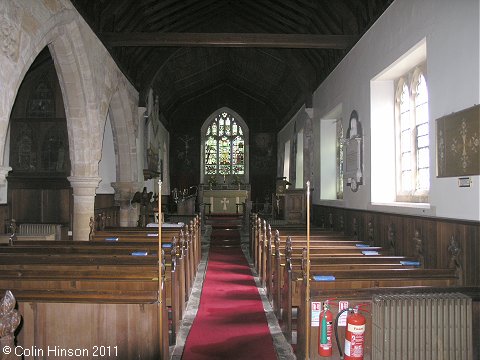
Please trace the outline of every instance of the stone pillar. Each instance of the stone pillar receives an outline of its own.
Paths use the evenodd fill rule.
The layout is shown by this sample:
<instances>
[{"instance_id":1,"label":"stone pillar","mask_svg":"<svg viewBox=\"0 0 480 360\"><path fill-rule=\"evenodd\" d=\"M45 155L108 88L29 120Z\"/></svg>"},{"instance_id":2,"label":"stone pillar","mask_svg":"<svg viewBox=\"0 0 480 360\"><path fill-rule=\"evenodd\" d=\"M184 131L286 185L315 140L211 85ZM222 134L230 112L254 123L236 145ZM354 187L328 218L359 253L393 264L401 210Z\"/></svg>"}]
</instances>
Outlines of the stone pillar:
<instances>
[{"instance_id":1,"label":"stone pillar","mask_svg":"<svg viewBox=\"0 0 480 360\"><path fill-rule=\"evenodd\" d=\"M304 162L303 173L303 178L305 184L308 181L313 182L313 174L314 152L314 145L313 122L313 108L306 108L305 110L307 117L305 121L304 130L304 141L303 158Z\"/></svg>"},{"instance_id":2,"label":"stone pillar","mask_svg":"<svg viewBox=\"0 0 480 360\"><path fill-rule=\"evenodd\" d=\"M3 166L0 166L0 185L5 185L6 183L6 177L8 173L8 172L12 170L12 168L8 166L7 167Z\"/></svg>"},{"instance_id":3,"label":"stone pillar","mask_svg":"<svg viewBox=\"0 0 480 360\"><path fill-rule=\"evenodd\" d=\"M12 169L11 167L0 166L0 203L2 204L6 204L7 202L7 182L6 177L9 171L13 170Z\"/></svg>"},{"instance_id":4,"label":"stone pillar","mask_svg":"<svg viewBox=\"0 0 480 360\"><path fill-rule=\"evenodd\" d=\"M101 179L100 177L78 176L70 176L68 179L73 189L73 199L74 203L73 207L73 240L89 241L90 225L90 217L94 217L94 209L95 193Z\"/></svg>"},{"instance_id":5,"label":"stone pillar","mask_svg":"<svg viewBox=\"0 0 480 360\"><path fill-rule=\"evenodd\" d=\"M110 184L115 190L115 200L116 204L120 206L120 216L119 223L121 227L132 227L137 226L138 216L139 218L139 208L138 204L131 204L131 201L135 193L136 192L142 190L143 183L137 182L115 182Z\"/></svg>"}]
</instances>

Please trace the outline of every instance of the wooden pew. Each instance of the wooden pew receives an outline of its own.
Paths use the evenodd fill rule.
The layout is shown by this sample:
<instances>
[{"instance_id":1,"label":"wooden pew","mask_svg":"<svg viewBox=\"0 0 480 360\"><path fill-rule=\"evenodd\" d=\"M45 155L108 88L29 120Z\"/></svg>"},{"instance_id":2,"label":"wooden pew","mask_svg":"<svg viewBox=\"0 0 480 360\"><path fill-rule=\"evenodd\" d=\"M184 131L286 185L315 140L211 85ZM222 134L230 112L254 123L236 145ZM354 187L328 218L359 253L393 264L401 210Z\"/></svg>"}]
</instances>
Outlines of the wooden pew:
<instances>
[{"instance_id":1,"label":"wooden pew","mask_svg":"<svg viewBox=\"0 0 480 360\"><path fill-rule=\"evenodd\" d=\"M123 339L128 339L128 349L122 344L104 344L119 347L120 358L126 359L138 353L158 354L165 359L169 358L167 299L165 280L165 263L158 265L158 256L133 256L96 254L97 247L93 246L91 255L85 252L78 254L71 253L66 255L67 259L63 259L64 254L54 252L49 256L43 253L37 254L38 247L31 247L29 254L25 246L22 253L9 252L5 248L0 255L0 289L11 289L16 295L23 318L23 326L19 336L19 342L24 347L38 345L31 335L33 331L38 334L36 341L42 339L60 339L59 331L63 340L54 345L73 348L78 347L78 332L85 334L96 334L96 338L82 345L98 346L99 339L107 339L109 331L124 333ZM121 318L144 322L144 326L132 331L126 327L127 323ZM97 317L90 318L86 313L101 314L108 326L104 327L96 321ZM72 325L65 326L55 325L60 312L62 323L73 321ZM45 265L47 259L53 261ZM73 329L70 334L67 329ZM16 256L19 261L15 263Z\"/></svg>"},{"instance_id":2,"label":"wooden pew","mask_svg":"<svg viewBox=\"0 0 480 360\"><path fill-rule=\"evenodd\" d=\"M27 243L19 242L12 246L0 247L0 269L4 270L4 274L9 274L5 270L10 269L21 275L25 280L32 274L22 272L31 269L38 274L41 269L44 274L46 270L65 271L75 265L75 269L88 270L98 273L102 271L121 272L127 271L131 274L139 273L153 279L149 270L158 267L158 246L156 242L73 242L69 241L63 242L54 241L50 242L43 242L41 246L35 241ZM178 331L182 314L185 308L187 290L186 286L184 257L181 246L175 237L170 247L165 247L171 243L162 243L165 254L163 258L166 263L165 287L166 291L166 304L171 307L173 330L174 334ZM130 255L137 251L146 251L149 255L139 257ZM78 286L83 283L68 279L62 282L70 281ZM98 286L109 286L107 279L102 279L103 283ZM133 289L135 284L126 286ZM117 284L118 289L121 284Z\"/></svg>"},{"instance_id":3,"label":"wooden pew","mask_svg":"<svg viewBox=\"0 0 480 360\"><path fill-rule=\"evenodd\" d=\"M316 233L309 238L314 240L310 242L310 271L311 278L321 275L335 277L335 281L327 282L310 282L311 294L329 294L327 298L333 297L336 292L350 293L364 290L373 291L384 288L401 287L416 288L445 287L449 288L457 286L460 282L461 276L458 269L422 269L424 264L412 265L414 259L402 257L386 256L392 252L371 246L360 250L376 250L380 255L366 256L360 253L345 254L347 248L342 246L329 254L319 253L318 249L322 247L315 238ZM307 282L304 272L306 259L302 259L300 253L306 245L306 229L289 229L287 235L292 235L293 245L290 249L289 261L285 261L283 257L288 252L282 253L280 247L284 243L274 238L273 255L267 257L268 251L272 249L268 239L272 237L265 222L261 223L257 219L256 226L251 228L252 247L258 269L261 277L266 276L265 285L268 293L273 294L269 298L272 302L276 313L281 319L281 325L287 339L291 339L292 321L292 306L299 308L299 320L302 321L305 311L302 307L307 296L304 290ZM303 358L305 342L302 338L303 324L298 324L297 358ZM313 342L312 351L319 345L315 343L318 333L311 338ZM285 273L285 280L275 275ZM399 264L401 261L407 261L407 265ZM330 233L329 236L341 238ZM311 356L316 359L320 357Z\"/></svg>"},{"instance_id":4,"label":"wooden pew","mask_svg":"<svg viewBox=\"0 0 480 360\"><path fill-rule=\"evenodd\" d=\"M257 223L259 229L256 233L256 246L258 247L255 251L256 260L255 261L257 273L259 274L260 281L263 286L269 288L266 279L271 270L272 262L272 258L274 255L274 238L279 237L281 243L282 242L278 228L272 232L271 226L267 224L265 220ZM312 247L316 247L340 245L349 245L354 246L358 241L353 240L341 233L322 229L314 229L313 233L310 237L310 243ZM297 227L292 232L297 235L290 236L295 247L302 248L306 245L306 234L304 234Z\"/></svg>"},{"instance_id":5,"label":"wooden pew","mask_svg":"<svg viewBox=\"0 0 480 360\"><path fill-rule=\"evenodd\" d=\"M123 332L122 338L129 339L129 352L133 347L138 354L146 353L145 359L154 353L168 359L168 325L167 305L171 309L173 337L178 330L195 272L201 256L199 220L196 216L182 231L162 228L162 249L167 252L163 255L162 276L158 276L158 236L147 236L152 233L156 233L159 229L108 229L104 232L97 232L89 242L56 241L15 241L13 246L0 246L0 288L7 287L14 289L19 295L22 309L26 309L26 323L20 338L33 346L33 326L46 326L36 323L36 319L44 319L49 323L54 322L52 306L68 309L65 318L75 318L78 323L83 323L85 307L96 313L107 312L101 316L113 323L110 330ZM167 335L158 341L159 329L157 323L160 313L165 313L162 317L162 332ZM142 327L134 331L124 328L127 323L143 323ZM28 304L38 304L38 309L48 312L39 317L33 314L31 309L36 312L37 305L32 308ZM84 324L84 334L100 332ZM147 256L135 257L130 254L136 251L147 251ZM138 355L124 351L121 358L132 358ZM104 241L109 236L118 237L117 241ZM163 294L161 305L158 300L158 294ZM75 335L68 335L73 343ZM116 321L122 317L129 320Z\"/></svg>"},{"instance_id":6,"label":"wooden pew","mask_svg":"<svg viewBox=\"0 0 480 360\"><path fill-rule=\"evenodd\" d=\"M323 273L311 274L310 280L312 280L317 276L322 276L333 277L334 281L310 281L310 287L311 291L323 291L343 289L347 291L362 288L394 287L407 286L428 286L445 287L457 285L458 277L454 269L428 269L416 268L394 269L383 269L379 271L372 267L367 262L364 269L346 270L333 270L325 267ZM302 292L306 285L305 270L299 270L295 271L289 258L287 258L287 262L284 268L284 275L281 304L282 326L286 337L291 341L292 321L291 309L300 305L305 298Z\"/></svg>"},{"instance_id":7,"label":"wooden pew","mask_svg":"<svg viewBox=\"0 0 480 360\"><path fill-rule=\"evenodd\" d=\"M185 273L187 277L186 284L189 291L186 292L187 296L189 295L195 274L201 257L200 227L198 215L188 224L181 227L177 226L173 227L168 227L166 223L162 227L162 242L171 242L172 237L176 236L182 243L182 257L186 263L186 269ZM117 238L119 242L125 241L132 242L136 241L141 242L149 241L156 242L158 239L158 228L110 228L103 231L97 231L92 237L92 241L106 241L105 239Z\"/></svg>"},{"instance_id":8,"label":"wooden pew","mask_svg":"<svg viewBox=\"0 0 480 360\"><path fill-rule=\"evenodd\" d=\"M276 230L273 242L270 239L266 249L266 259L262 263L261 271L259 276L264 280L263 282L269 299L273 306L278 305L278 285L275 289L275 284L280 284L282 280L278 278L284 273L280 270L280 265L284 256L280 250L282 246L284 249L288 240L290 243L290 256L292 259L301 258L303 249L307 246L306 241L303 236L301 237L289 236L281 237L278 230ZM364 256L362 251L381 251L380 247L365 247L366 245L358 241L351 240L335 232L326 232L319 235L315 235L311 237L310 247L311 249L311 256L316 257L330 257L334 254L336 256Z\"/></svg>"}]
</instances>

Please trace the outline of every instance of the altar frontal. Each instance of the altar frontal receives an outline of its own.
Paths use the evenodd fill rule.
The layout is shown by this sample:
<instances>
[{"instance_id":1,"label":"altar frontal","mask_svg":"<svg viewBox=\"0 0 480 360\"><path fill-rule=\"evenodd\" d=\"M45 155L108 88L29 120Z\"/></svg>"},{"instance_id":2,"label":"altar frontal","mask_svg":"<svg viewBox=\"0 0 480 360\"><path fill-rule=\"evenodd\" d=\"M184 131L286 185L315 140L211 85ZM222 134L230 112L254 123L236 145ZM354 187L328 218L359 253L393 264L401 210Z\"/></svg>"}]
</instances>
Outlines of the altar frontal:
<instances>
[{"instance_id":1,"label":"altar frontal","mask_svg":"<svg viewBox=\"0 0 480 360\"><path fill-rule=\"evenodd\" d=\"M206 204L210 204L210 213L215 214L234 214L242 212L242 208L240 204L242 204L246 202L248 198L248 190L204 190L203 197L203 202Z\"/></svg>"}]
</instances>

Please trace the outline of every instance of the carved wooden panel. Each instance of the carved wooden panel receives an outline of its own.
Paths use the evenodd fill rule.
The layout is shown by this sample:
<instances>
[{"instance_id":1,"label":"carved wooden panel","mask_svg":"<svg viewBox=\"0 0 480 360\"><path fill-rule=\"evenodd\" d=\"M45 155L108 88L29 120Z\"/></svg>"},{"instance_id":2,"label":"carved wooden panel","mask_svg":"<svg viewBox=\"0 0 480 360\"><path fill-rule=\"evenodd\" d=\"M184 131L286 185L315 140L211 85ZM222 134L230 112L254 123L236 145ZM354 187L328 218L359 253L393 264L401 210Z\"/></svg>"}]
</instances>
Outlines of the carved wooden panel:
<instances>
[{"instance_id":1,"label":"carved wooden panel","mask_svg":"<svg viewBox=\"0 0 480 360\"><path fill-rule=\"evenodd\" d=\"M285 195L285 218L288 222L295 223L304 223L306 220L306 195L304 189L298 190L286 190Z\"/></svg>"}]
</instances>

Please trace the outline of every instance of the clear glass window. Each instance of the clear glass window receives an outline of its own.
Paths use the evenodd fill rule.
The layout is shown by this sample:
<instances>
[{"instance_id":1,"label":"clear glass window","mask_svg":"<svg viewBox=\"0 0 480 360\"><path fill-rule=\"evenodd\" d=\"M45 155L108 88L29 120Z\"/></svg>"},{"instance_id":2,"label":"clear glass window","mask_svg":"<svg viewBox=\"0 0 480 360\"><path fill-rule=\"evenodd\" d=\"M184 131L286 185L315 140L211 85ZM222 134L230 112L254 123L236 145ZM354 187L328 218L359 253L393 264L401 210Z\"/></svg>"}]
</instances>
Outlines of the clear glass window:
<instances>
[{"instance_id":1,"label":"clear glass window","mask_svg":"<svg viewBox=\"0 0 480 360\"><path fill-rule=\"evenodd\" d=\"M426 80L422 72L417 68L400 78L396 96L397 100L396 112L397 124L397 149L398 153L397 172L399 182L397 185L397 201L425 202L428 195L430 179L429 125L428 102L428 94Z\"/></svg>"}]
</instances>

